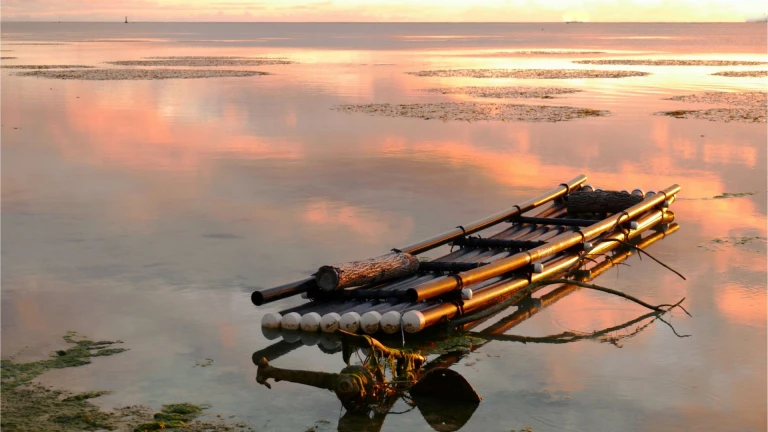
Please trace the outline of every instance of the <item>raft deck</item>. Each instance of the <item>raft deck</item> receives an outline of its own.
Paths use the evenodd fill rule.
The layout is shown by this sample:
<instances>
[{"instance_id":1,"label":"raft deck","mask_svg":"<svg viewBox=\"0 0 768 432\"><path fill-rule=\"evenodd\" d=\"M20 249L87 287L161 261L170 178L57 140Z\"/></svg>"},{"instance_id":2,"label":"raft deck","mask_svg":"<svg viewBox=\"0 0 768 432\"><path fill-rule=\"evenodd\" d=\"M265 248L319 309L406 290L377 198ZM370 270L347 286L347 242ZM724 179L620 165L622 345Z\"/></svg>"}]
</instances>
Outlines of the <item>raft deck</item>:
<instances>
[{"instance_id":1,"label":"raft deck","mask_svg":"<svg viewBox=\"0 0 768 432\"><path fill-rule=\"evenodd\" d=\"M419 332L438 323L468 315L492 306L518 294L532 283L562 276L595 257L641 239L644 232L653 229L664 231L675 218L669 209L681 187L674 185L660 191L645 193L641 190L605 193L586 184L586 176L581 175L534 198L491 216L406 247L393 249L389 254L374 259L335 266L325 266L313 277L251 294L254 304L259 305L299 294L308 299L306 303L274 313L263 314L262 328L330 333L338 329L353 332L378 333ZM614 197L607 207L615 212L573 214L574 203L604 196ZM432 260L417 259L418 255L450 243L456 250ZM323 269L336 271L336 278L320 280ZM610 208L617 201L627 201L620 207Z\"/></svg>"}]
</instances>

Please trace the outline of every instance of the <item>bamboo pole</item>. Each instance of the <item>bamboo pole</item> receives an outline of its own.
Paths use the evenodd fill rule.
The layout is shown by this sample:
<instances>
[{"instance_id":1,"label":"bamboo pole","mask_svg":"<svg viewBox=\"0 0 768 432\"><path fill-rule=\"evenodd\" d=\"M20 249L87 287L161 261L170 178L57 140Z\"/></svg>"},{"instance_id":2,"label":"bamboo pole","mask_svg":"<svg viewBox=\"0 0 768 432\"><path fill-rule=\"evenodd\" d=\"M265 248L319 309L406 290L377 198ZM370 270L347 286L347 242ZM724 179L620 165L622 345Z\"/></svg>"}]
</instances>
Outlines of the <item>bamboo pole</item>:
<instances>
[{"instance_id":1,"label":"bamboo pole","mask_svg":"<svg viewBox=\"0 0 768 432\"><path fill-rule=\"evenodd\" d=\"M445 302L417 311L409 311L403 315L403 326L409 333L415 333L442 320L452 318L484 307L491 303L513 295L531 283L554 276L568 269L576 263L584 255L574 254L564 258L553 264L546 267L542 273L532 274L530 278L521 278L507 279L492 285L475 290L472 298L457 304L449 302ZM605 237L623 241L638 236L644 231L661 222L670 221L669 219L674 217L672 213L663 209L652 211L638 219L638 228L627 233L619 232ZM612 241L605 241L596 244L586 255L596 255L616 248L620 244Z\"/></svg>"},{"instance_id":2,"label":"bamboo pole","mask_svg":"<svg viewBox=\"0 0 768 432\"><path fill-rule=\"evenodd\" d=\"M566 232L552 239L548 244L531 249L497 261L492 264L459 273L450 278L446 278L426 283L408 290L410 300L416 302L441 295L461 287L469 286L488 279L502 275L574 246L605 232L617 226L622 222L631 220L652 208L664 202L668 196L672 196L680 190L679 185L673 185L650 198L617 214L575 232Z\"/></svg>"},{"instance_id":3,"label":"bamboo pole","mask_svg":"<svg viewBox=\"0 0 768 432\"><path fill-rule=\"evenodd\" d=\"M523 203L506 210L467 225L462 225L463 229L458 227L426 240L398 249L404 253L418 254L445 244L457 238L477 232L507 220L515 216L531 210L566 194L572 191L578 190L587 179L585 175L580 175L561 185Z\"/></svg>"},{"instance_id":4,"label":"bamboo pole","mask_svg":"<svg viewBox=\"0 0 768 432\"><path fill-rule=\"evenodd\" d=\"M501 334L507 331L512 327L531 317L540 311L570 294L581 289L580 287L573 285L564 285L540 297L534 305L526 308L522 307L509 316L499 321L481 332L485 334ZM611 268L626 260L636 253L632 248L619 254L605 259L597 265L588 270L585 281L592 280ZM669 230L652 234L644 238L634 245L638 248L644 249L670 235L679 229L679 225L675 223L670 225ZM543 286L526 294L532 294L539 289L545 288Z\"/></svg>"},{"instance_id":5,"label":"bamboo pole","mask_svg":"<svg viewBox=\"0 0 768 432\"><path fill-rule=\"evenodd\" d=\"M253 305L260 306L266 303L274 301L303 293L318 288L314 276L301 280L265 290L257 290L252 293L251 298Z\"/></svg>"}]
</instances>

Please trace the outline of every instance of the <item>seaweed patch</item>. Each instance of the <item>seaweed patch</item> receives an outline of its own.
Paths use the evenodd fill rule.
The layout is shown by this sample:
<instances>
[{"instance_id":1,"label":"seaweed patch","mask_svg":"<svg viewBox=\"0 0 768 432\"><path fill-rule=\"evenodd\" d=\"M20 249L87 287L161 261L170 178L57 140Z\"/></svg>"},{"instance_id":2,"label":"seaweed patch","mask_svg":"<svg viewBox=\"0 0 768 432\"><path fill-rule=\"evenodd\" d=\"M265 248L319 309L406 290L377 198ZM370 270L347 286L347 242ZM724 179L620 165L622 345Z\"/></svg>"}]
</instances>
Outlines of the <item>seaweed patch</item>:
<instances>
[{"instance_id":1,"label":"seaweed patch","mask_svg":"<svg viewBox=\"0 0 768 432\"><path fill-rule=\"evenodd\" d=\"M185 403L164 405L160 411L154 414L151 408L144 406L130 406L104 412L91 403L91 399L110 393L109 391L89 391L76 394L63 390L47 388L32 381L49 370L88 365L93 357L109 356L121 353L127 349L115 347L122 341L92 341L74 332L68 332L63 338L71 347L51 353L49 358L25 363L16 362L11 359L2 359L1 389L1 406L0 429L12 431L49 431L70 432L108 430L130 430L139 432L179 428L188 431L253 431L245 422L224 421L220 415L214 420L200 419L206 406Z\"/></svg>"},{"instance_id":2,"label":"seaweed patch","mask_svg":"<svg viewBox=\"0 0 768 432\"><path fill-rule=\"evenodd\" d=\"M415 72L406 72L409 74L424 77L460 77L483 78L509 78L532 79L573 79L596 78L616 78L633 77L651 75L647 72L631 71L605 70L569 69L447 69L445 70L431 70Z\"/></svg>"},{"instance_id":3,"label":"seaweed patch","mask_svg":"<svg viewBox=\"0 0 768 432\"><path fill-rule=\"evenodd\" d=\"M735 106L746 106L758 108L765 107L768 102L768 92L708 92L690 95L684 95L672 97L665 100L670 100L693 103L720 104L725 104Z\"/></svg>"},{"instance_id":4,"label":"seaweed patch","mask_svg":"<svg viewBox=\"0 0 768 432\"><path fill-rule=\"evenodd\" d=\"M94 68L94 66L80 65L68 65L63 65L0 65L0 68L13 69L28 69L37 70L60 69L81 69Z\"/></svg>"},{"instance_id":5,"label":"seaweed patch","mask_svg":"<svg viewBox=\"0 0 768 432\"><path fill-rule=\"evenodd\" d=\"M407 117L427 120L458 121L512 121L551 122L566 121L580 118L608 116L611 112L607 111L563 106L523 105L488 103L447 103L385 104L340 105L331 108L341 112L352 113L365 113L371 115L394 117Z\"/></svg>"},{"instance_id":6,"label":"seaweed patch","mask_svg":"<svg viewBox=\"0 0 768 432\"><path fill-rule=\"evenodd\" d=\"M112 61L105 63L121 66L141 66L145 67L166 66L189 67L216 67L247 66L280 65L292 64L296 62L286 60L274 59L227 58L203 57L198 58L172 58L144 60Z\"/></svg>"},{"instance_id":7,"label":"seaweed patch","mask_svg":"<svg viewBox=\"0 0 768 432\"><path fill-rule=\"evenodd\" d=\"M56 79L85 80L144 80L177 79L214 78L229 77L247 77L263 75L269 75L265 72L253 71L221 70L197 70L175 69L87 69L83 70L52 70L34 71L18 73L19 76L29 76Z\"/></svg>"},{"instance_id":8,"label":"seaweed patch","mask_svg":"<svg viewBox=\"0 0 768 432\"><path fill-rule=\"evenodd\" d=\"M464 87L433 88L420 90L429 93L452 94L460 94L485 98L533 98L552 99L559 95L581 92L582 90L571 88L545 87L523 87L519 86L509 87L489 87L468 86Z\"/></svg>"},{"instance_id":9,"label":"seaweed patch","mask_svg":"<svg viewBox=\"0 0 768 432\"><path fill-rule=\"evenodd\" d=\"M668 116L681 119L698 119L721 122L766 123L766 108L713 108L715 109L697 110L678 110L657 112L653 115L659 115Z\"/></svg>"},{"instance_id":10,"label":"seaweed patch","mask_svg":"<svg viewBox=\"0 0 768 432\"><path fill-rule=\"evenodd\" d=\"M732 77L768 77L768 70L755 70L751 71L725 71L711 74L717 76Z\"/></svg>"},{"instance_id":11,"label":"seaweed patch","mask_svg":"<svg viewBox=\"0 0 768 432\"><path fill-rule=\"evenodd\" d=\"M755 65L761 65L768 64L767 62L755 61L716 60L687 60L665 59L603 59L599 60L577 60L572 63L584 64L607 65L634 65L657 66L732 66Z\"/></svg>"}]
</instances>

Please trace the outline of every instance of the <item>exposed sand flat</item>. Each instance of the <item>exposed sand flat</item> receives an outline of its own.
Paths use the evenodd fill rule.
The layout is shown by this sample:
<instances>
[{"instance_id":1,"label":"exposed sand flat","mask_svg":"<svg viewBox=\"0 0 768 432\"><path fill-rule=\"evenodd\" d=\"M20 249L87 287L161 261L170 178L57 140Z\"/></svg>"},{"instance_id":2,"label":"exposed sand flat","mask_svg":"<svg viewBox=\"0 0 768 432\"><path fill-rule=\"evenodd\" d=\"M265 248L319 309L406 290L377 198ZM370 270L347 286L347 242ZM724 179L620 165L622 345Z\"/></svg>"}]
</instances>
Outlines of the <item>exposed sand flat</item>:
<instances>
[{"instance_id":1,"label":"exposed sand flat","mask_svg":"<svg viewBox=\"0 0 768 432\"><path fill-rule=\"evenodd\" d=\"M391 104L338 105L332 109L348 113L363 113L391 117L405 117L418 118L426 120L437 119L445 121L516 121L539 122L555 122L587 117L605 116L611 114L607 111L603 111L581 108L562 106L546 106L485 103L447 103Z\"/></svg>"},{"instance_id":2,"label":"exposed sand flat","mask_svg":"<svg viewBox=\"0 0 768 432\"><path fill-rule=\"evenodd\" d=\"M461 56L472 57L511 57L523 55L583 55L604 54L604 51L589 51L567 50L521 50L517 51L504 51L484 53L478 53L464 54Z\"/></svg>"},{"instance_id":3,"label":"exposed sand flat","mask_svg":"<svg viewBox=\"0 0 768 432\"><path fill-rule=\"evenodd\" d=\"M245 77L263 75L269 75L265 72L253 71L221 70L194 70L172 69L86 69L84 70L71 70L37 71L23 72L16 74L20 76L30 76L57 79L86 80L144 80L177 79L212 78L225 77Z\"/></svg>"},{"instance_id":4,"label":"exposed sand flat","mask_svg":"<svg viewBox=\"0 0 768 432\"><path fill-rule=\"evenodd\" d=\"M584 64L609 65L637 65L660 66L731 66L754 65L763 65L768 63L757 61L742 61L720 60L685 60L663 59L605 59L603 60L579 60L573 61L573 63Z\"/></svg>"},{"instance_id":5,"label":"exposed sand flat","mask_svg":"<svg viewBox=\"0 0 768 432\"><path fill-rule=\"evenodd\" d=\"M768 102L768 93L764 92L708 92L699 94L676 96L666 100L670 100L695 103L720 104L724 104L736 106L744 106L756 108L765 107Z\"/></svg>"},{"instance_id":6,"label":"exposed sand flat","mask_svg":"<svg viewBox=\"0 0 768 432\"><path fill-rule=\"evenodd\" d=\"M492 98L538 98L551 99L558 95L579 92L583 90L568 88L546 87L522 87L518 86L512 87L489 87L467 86L465 87L456 87L440 88L422 89L421 91L432 93L449 94L463 94L477 97Z\"/></svg>"},{"instance_id":7,"label":"exposed sand flat","mask_svg":"<svg viewBox=\"0 0 768 432\"><path fill-rule=\"evenodd\" d=\"M756 70L754 71L726 71L714 73L711 75L730 77L768 77L768 70Z\"/></svg>"},{"instance_id":8,"label":"exposed sand flat","mask_svg":"<svg viewBox=\"0 0 768 432\"><path fill-rule=\"evenodd\" d=\"M155 39L90 39L86 40L75 41L75 42L82 43L150 43L165 42L165 40Z\"/></svg>"},{"instance_id":9,"label":"exposed sand flat","mask_svg":"<svg viewBox=\"0 0 768 432\"><path fill-rule=\"evenodd\" d=\"M701 119L718 122L766 123L766 108L716 108L715 109L697 110L681 110L661 112L654 113L657 115L662 115L686 119Z\"/></svg>"},{"instance_id":10,"label":"exposed sand flat","mask_svg":"<svg viewBox=\"0 0 768 432\"><path fill-rule=\"evenodd\" d=\"M434 70L414 72L407 72L408 74L425 77L460 77L483 78L511 78L534 79L571 79L594 78L618 78L650 75L650 73L634 71L580 70L582 69L452 69L448 70Z\"/></svg>"},{"instance_id":11,"label":"exposed sand flat","mask_svg":"<svg viewBox=\"0 0 768 432\"><path fill-rule=\"evenodd\" d=\"M74 69L81 68L79 69L90 68L94 68L94 66L80 65L1 65L0 68L15 69L34 69L38 70L55 69Z\"/></svg>"},{"instance_id":12,"label":"exposed sand flat","mask_svg":"<svg viewBox=\"0 0 768 432\"><path fill-rule=\"evenodd\" d=\"M160 66L206 67L233 66L252 66L275 65L294 64L295 62L285 60L273 59L234 59L212 58L201 58L197 59L189 58L187 59L170 59L115 61L105 62L109 64L124 66L143 66L147 67Z\"/></svg>"},{"instance_id":13,"label":"exposed sand flat","mask_svg":"<svg viewBox=\"0 0 768 432\"><path fill-rule=\"evenodd\" d=\"M236 59L259 60L269 60L286 59L286 57L253 57L231 56L153 56L149 57L142 57L146 59L161 60L232 60Z\"/></svg>"},{"instance_id":14,"label":"exposed sand flat","mask_svg":"<svg viewBox=\"0 0 768 432\"><path fill-rule=\"evenodd\" d=\"M17 42L13 43L6 43L2 45L29 45L31 46L36 45L71 45L71 43L55 42Z\"/></svg>"}]
</instances>

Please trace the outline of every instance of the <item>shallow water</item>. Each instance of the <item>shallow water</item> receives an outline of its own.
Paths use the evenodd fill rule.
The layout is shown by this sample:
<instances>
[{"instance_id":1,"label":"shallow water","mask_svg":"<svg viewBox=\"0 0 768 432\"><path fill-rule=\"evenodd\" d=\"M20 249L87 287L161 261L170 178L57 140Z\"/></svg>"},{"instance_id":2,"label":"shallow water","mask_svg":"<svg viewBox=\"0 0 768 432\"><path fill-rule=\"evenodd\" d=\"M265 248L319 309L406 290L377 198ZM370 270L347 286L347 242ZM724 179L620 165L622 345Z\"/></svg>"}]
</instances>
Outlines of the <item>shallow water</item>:
<instances>
[{"instance_id":1,"label":"shallow water","mask_svg":"<svg viewBox=\"0 0 768 432\"><path fill-rule=\"evenodd\" d=\"M98 339L121 339L131 351L79 368L49 372L43 382L74 390L111 389L116 391L95 401L104 407L186 401L213 404L212 411L239 416L260 430L336 430L341 406L331 393L281 381L270 390L256 384L251 354L274 343L261 335L260 314L300 303L292 298L257 309L249 302L250 291L305 277L321 264L373 256L501 210L583 172L599 188L659 190L677 182L683 189L673 207L681 230L648 250L687 277L687 282L648 260L633 259L595 281L658 304L683 298L692 318L675 311L671 321L683 339L657 323L623 343L623 347L588 341L559 345L490 342L454 366L484 398L463 430L509 430L532 426L536 431L583 430L766 430L766 241L712 243L729 237L766 236L766 125L655 117L652 112L722 106L663 100L669 97L708 91L766 91L766 79L711 76L717 71L765 69L753 66L709 67L575 65L571 60L593 58L767 60L764 24L525 24L518 25L392 24L155 24L3 23L3 47L17 57L2 64L84 64L109 67L102 62L157 56L205 55L286 57L301 63L237 68L271 72L257 77L148 81L67 81L14 76L17 71L2 69L2 355L36 359L61 346L64 331L74 330ZM483 101L470 96L427 93L424 88L484 85L576 87L585 91L556 98L501 101L535 105L563 105L611 111L611 116L552 123L498 122L451 122L342 113L330 109L336 104ZM568 330L590 331L618 324L645 313L640 307L602 293L577 291L509 332L541 336ZM650 76L615 79L540 80L417 77L404 72L451 68L554 68L646 71ZM274 366L339 372L342 355L325 355L316 347L301 347L273 361ZM387 417L381 430L432 430L418 410ZM536 49L609 51L605 54L477 57L476 53ZM756 192L741 198L709 199L724 192ZM215 361L206 368L194 366L207 357ZM408 410L400 400L392 411Z\"/></svg>"}]
</instances>

